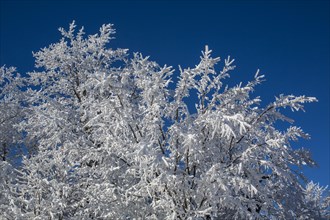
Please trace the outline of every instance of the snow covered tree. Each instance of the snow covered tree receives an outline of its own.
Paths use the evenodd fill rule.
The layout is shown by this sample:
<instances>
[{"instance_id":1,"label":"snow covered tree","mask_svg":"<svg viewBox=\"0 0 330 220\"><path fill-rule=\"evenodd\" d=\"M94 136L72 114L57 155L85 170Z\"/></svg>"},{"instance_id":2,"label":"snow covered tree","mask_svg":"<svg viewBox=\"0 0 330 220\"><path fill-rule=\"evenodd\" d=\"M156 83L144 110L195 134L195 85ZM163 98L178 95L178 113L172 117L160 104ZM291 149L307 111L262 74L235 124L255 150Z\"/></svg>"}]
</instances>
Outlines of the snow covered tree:
<instances>
[{"instance_id":1,"label":"snow covered tree","mask_svg":"<svg viewBox=\"0 0 330 220\"><path fill-rule=\"evenodd\" d=\"M5 212L6 217L16 219L295 219L318 219L326 214L328 206L322 205L315 211L324 189L309 185L305 189L300 169L304 165L315 166L307 149L293 149L290 143L300 137L309 138L300 128L291 126L285 131L277 129L275 125L276 120L293 121L281 113L280 109L288 107L295 111L303 110L303 103L317 101L313 97L281 95L266 107L260 107L260 98L251 96L256 86L261 83L264 76L256 73L253 81L230 88L223 83L234 68L232 58L225 59L223 68L218 71L215 67L221 58L212 58L208 47L203 51L200 63L193 68L180 69L178 81L174 86L174 70L167 66L162 67L137 52L130 56L127 49L112 49L107 46L114 32L112 25L102 25L99 34L85 36L83 27L76 34L73 22L68 31L61 28L62 40L34 54L38 70L28 74L29 87L26 92L29 114L18 126L20 130L25 132L25 142L31 153L23 158L22 166L16 169L18 174L17 181L11 185L12 194L8 194L11 204ZM197 97L190 100L190 96Z\"/></svg>"}]
</instances>

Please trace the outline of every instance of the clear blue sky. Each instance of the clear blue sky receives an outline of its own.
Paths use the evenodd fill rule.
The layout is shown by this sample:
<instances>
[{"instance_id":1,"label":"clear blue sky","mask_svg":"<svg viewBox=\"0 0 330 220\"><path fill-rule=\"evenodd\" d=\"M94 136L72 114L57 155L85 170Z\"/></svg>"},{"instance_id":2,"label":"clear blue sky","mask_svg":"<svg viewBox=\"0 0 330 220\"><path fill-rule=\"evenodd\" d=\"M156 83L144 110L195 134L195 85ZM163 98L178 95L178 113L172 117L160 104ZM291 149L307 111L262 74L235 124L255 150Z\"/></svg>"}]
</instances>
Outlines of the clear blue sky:
<instances>
[{"instance_id":1,"label":"clear blue sky","mask_svg":"<svg viewBox=\"0 0 330 220\"><path fill-rule=\"evenodd\" d=\"M57 27L67 27L72 20L76 20L77 26L84 26L88 35L97 32L100 25L112 22L117 30L116 38L112 43L111 47L129 48L131 52L139 51L161 64L168 64L176 67L179 63L183 67L194 66L199 60L200 52L206 43L213 51L214 56L225 58L228 54L235 58L238 67L233 73L228 83L232 85L241 81L245 82L252 78L258 67L268 80L256 90L256 95L261 95L265 104L273 100L274 96L282 93L287 94L315 96L319 99L319 103L314 103L306 105L306 113L288 114L296 121L296 125L300 126L312 136L312 140L299 142L295 145L309 148L320 167L306 170L307 176L323 185L329 185L329 91L330 59L329 55L330 47L330 5L329 1L279 1L169 1L102 1L98 0L82 1L0 0L0 65L16 66L20 72L32 71L34 64L34 60L31 52L58 41L60 37Z\"/></svg>"}]
</instances>

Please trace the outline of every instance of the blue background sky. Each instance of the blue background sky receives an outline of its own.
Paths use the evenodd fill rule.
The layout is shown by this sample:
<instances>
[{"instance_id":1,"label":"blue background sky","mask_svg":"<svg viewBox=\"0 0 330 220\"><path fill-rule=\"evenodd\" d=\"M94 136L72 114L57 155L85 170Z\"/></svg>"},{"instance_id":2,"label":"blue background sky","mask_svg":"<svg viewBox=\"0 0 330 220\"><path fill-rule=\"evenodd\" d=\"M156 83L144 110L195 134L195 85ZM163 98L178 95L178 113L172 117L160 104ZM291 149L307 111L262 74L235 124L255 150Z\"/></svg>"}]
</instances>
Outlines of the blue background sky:
<instances>
[{"instance_id":1,"label":"blue background sky","mask_svg":"<svg viewBox=\"0 0 330 220\"><path fill-rule=\"evenodd\" d=\"M112 41L111 47L129 48L131 52L141 52L162 65L167 64L175 67L179 64L183 67L193 66L198 63L200 54L206 44L213 50L213 55L225 58L229 55L235 58L237 67L228 81L230 85L251 80L258 67L268 80L256 89L255 94L261 96L265 104L274 100L274 96L282 93L287 94L315 96L320 102L306 105L306 112L288 113L305 131L312 135L312 140L302 141L295 145L309 148L320 167L306 170L307 176L323 185L329 184L329 101L330 6L329 1L199 1L75 1L0 0L0 65L16 66L21 73L33 70L35 64L31 53L60 40L59 27L67 27L72 20L76 20L78 27L84 26L87 34L94 34L103 23L113 23L117 31L116 39Z\"/></svg>"}]
</instances>

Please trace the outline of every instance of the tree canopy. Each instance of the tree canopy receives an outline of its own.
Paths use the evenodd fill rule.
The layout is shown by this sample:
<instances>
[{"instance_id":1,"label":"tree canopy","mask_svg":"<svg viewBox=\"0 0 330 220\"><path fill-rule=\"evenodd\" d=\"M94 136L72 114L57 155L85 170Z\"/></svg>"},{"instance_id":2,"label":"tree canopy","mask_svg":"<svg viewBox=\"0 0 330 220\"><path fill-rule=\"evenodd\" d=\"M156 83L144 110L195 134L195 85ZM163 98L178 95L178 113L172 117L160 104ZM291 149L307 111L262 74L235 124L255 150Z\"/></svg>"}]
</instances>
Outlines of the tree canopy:
<instances>
[{"instance_id":1,"label":"tree canopy","mask_svg":"<svg viewBox=\"0 0 330 220\"><path fill-rule=\"evenodd\" d=\"M270 104L261 107L261 98L252 94L258 84L262 83L264 76L257 71L251 81L230 87L224 83L235 68L233 59L229 57L222 62L219 57L213 58L208 47L202 52L200 63L193 68L179 69L178 75L171 66L161 66L139 53L129 54L127 49L113 49L108 46L115 31L112 25L103 25L97 34L86 36L83 28L77 31L74 21L67 30L60 28L62 36L59 42L50 45L33 54L36 60L36 70L20 76L14 68L1 67L0 76L0 140L1 144L0 181L0 210L4 219L227 219L326 219L329 214L329 197L325 196L326 188L312 182L307 182L301 171L303 166L315 166L308 149L292 147L292 141L309 137L301 128L292 125L293 121L280 112L284 108L289 108L293 111L303 110L303 104L316 101L314 97L280 95ZM287 130L277 128L276 124L278 120L289 122ZM20 164L12 163L12 155L21 155ZM223 67L217 68L219 62Z\"/></svg>"}]
</instances>

